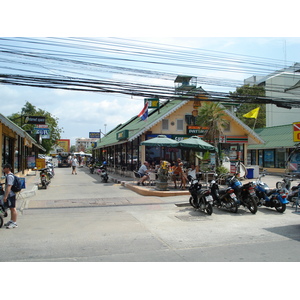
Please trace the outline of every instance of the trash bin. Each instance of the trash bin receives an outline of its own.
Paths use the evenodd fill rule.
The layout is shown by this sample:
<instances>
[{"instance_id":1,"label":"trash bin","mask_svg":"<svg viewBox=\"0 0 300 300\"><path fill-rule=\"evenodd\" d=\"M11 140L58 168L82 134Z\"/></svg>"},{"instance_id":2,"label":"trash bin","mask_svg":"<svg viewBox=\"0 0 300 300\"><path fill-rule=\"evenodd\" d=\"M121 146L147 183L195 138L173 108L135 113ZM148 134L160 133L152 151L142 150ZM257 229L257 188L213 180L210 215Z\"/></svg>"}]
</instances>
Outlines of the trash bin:
<instances>
[{"instance_id":1,"label":"trash bin","mask_svg":"<svg viewBox=\"0 0 300 300\"><path fill-rule=\"evenodd\" d=\"M247 168L247 177L246 175L247 179L253 179L254 177L254 168Z\"/></svg>"}]
</instances>

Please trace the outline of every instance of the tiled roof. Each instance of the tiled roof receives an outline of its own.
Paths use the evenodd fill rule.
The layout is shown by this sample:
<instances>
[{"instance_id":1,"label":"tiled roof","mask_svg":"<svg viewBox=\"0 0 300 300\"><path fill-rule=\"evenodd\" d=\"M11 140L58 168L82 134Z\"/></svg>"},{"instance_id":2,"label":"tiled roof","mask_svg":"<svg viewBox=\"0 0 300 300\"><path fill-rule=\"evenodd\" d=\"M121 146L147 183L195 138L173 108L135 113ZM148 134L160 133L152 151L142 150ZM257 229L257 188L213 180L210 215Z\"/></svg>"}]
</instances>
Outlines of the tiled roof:
<instances>
[{"instance_id":1,"label":"tiled roof","mask_svg":"<svg viewBox=\"0 0 300 300\"><path fill-rule=\"evenodd\" d=\"M293 125L291 124L287 124L289 125L285 125L269 127L257 129L253 130L266 142L264 144L256 145L249 145L248 148L249 150L258 149L263 149L286 148L292 148L296 144L293 140Z\"/></svg>"}]
</instances>

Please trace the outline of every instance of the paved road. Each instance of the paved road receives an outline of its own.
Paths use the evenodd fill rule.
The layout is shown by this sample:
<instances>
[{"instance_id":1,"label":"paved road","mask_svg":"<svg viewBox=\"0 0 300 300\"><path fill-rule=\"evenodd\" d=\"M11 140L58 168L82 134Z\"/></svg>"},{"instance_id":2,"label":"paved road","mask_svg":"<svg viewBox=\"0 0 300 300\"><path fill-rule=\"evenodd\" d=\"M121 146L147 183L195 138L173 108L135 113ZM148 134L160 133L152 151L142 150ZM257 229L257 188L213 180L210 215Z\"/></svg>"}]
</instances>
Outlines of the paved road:
<instances>
[{"instance_id":1,"label":"paved road","mask_svg":"<svg viewBox=\"0 0 300 300\"><path fill-rule=\"evenodd\" d=\"M195 211L189 206L176 206L187 201L187 196L163 197L141 196L118 184L112 183L101 183L98 175L89 174L85 168L78 170L78 175L71 175L70 169L56 169L56 175L47 190L38 190L34 197L28 198L23 213L18 216L19 227L12 230L0 228L1 248L10 250L8 252L0 251L0 261L90 261L121 262L125 261L190 262L244 262L248 261L263 262L289 262L300 261L300 215L294 214L290 205L283 215L272 209L260 208L255 216L241 207L236 215L216 208L211 216Z\"/></svg>"}]
</instances>

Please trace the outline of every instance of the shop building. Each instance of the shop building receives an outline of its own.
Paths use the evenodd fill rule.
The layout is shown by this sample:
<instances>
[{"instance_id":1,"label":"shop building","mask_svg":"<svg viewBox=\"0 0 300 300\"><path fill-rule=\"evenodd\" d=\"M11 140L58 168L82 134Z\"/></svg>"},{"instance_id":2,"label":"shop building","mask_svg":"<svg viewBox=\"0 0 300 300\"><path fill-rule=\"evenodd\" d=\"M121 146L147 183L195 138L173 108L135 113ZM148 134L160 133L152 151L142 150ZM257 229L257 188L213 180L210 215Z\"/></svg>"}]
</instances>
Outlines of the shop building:
<instances>
[{"instance_id":1,"label":"shop building","mask_svg":"<svg viewBox=\"0 0 300 300\"><path fill-rule=\"evenodd\" d=\"M106 160L112 171L127 172L131 172L139 167L144 160L157 163L162 159L172 162L178 157L189 163L193 162L194 157L190 150L184 150L176 148L160 147L147 147L139 145L141 142L163 134L170 138L177 140L185 139L195 135L203 138L205 129L195 125L196 118L198 115L198 107L202 105L203 101L198 100L199 97L194 100L170 100L160 103L159 108L155 108L150 111L147 120L143 121L137 116L135 116L123 124L121 124L109 132L98 142L96 147L93 152L93 156L101 161ZM247 163L247 149L249 145L265 143L260 136L247 126L228 109L224 107L228 124L227 128L224 131L224 135L220 137L220 144L224 155L229 157L232 163L239 161Z\"/></svg>"},{"instance_id":2,"label":"shop building","mask_svg":"<svg viewBox=\"0 0 300 300\"><path fill-rule=\"evenodd\" d=\"M295 132L292 124L277 126L255 129L255 131L265 142L262 144L255 144L249 145L248 150L248 156L247 160L248 164L254 165L258 165L262 168L267 168L268 172L281 173L285 172L287 165L286 164L291 153L295 149L295 145L300 142L294 142L294 136ZM296 163L296 170L300 164L300 155L295 156L295 162L293 161L290 163Z\"/></svg>"},{"instance_id":3,"label":"shop building","mask_svg":"<svg viewBox=\"0 0 300 300\"><path fill-rule=\"evenodd\" d=\"M4 116L0 113L0 150L1 156L0 165L1 171L3 165L7 163L11 164L13 168L13 173L18 173L22 175L26 173L29 168L28 166L31 158L37 158L39 153L44 153L46 150L31 137L28 133Z\"/></svg>"}]
</instances>

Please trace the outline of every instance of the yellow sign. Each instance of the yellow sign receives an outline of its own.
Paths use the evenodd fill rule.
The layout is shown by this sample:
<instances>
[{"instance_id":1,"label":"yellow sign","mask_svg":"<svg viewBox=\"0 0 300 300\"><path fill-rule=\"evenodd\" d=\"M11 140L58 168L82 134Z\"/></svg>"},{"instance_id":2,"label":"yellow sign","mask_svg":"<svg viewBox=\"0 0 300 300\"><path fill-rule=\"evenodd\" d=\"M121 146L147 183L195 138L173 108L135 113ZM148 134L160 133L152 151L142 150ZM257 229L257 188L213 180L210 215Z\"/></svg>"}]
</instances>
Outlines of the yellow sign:
<instances>
[{"instance_id":1,"label":"yellow sign","mask_svg":"<svg viewBox=\"0 0 300 300\"><path fill-rule=\"evenodd\" d=\"M36 167L38 170L44 168L45 168L46 164L45 163L45 159L42 159L36 158Z\"/></svg>"},{"instance_id":2,"label":"yellow sign","mask_svg":"<svg viewBox=\"0 0 300 300\"><path fill-rule=\"evenodd\" d=\"M294 122L293 125L293 132L294 142L300 142L300 122Z\"/></svg>"}]
</instances>

